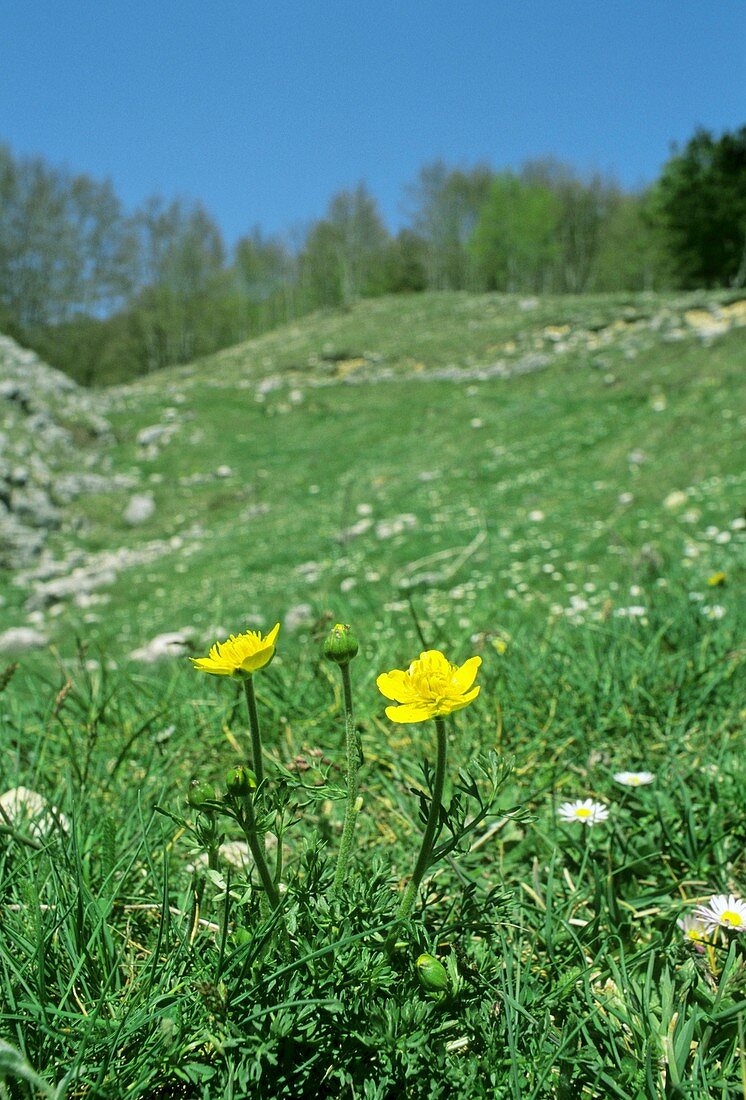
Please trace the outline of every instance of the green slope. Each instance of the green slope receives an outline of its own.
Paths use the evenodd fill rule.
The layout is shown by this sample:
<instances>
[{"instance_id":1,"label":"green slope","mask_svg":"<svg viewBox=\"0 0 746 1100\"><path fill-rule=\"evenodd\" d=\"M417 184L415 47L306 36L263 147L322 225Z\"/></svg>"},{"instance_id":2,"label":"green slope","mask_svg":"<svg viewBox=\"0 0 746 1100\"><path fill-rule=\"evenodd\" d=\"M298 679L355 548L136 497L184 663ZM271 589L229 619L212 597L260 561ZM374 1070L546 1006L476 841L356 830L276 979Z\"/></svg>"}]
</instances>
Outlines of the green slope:
<instances>
[{"instance_id":1,"label":"green slope","mask_svg":"<svg viewBox=\"0 0 746 1100\"><path fill-rule=\"evenodd\" d=\"M131 490L83 496L69 506L67 529L49 543L59 574L106 569L116 548L115 580L96 585L78 600L34 595L38 580L8 588L2 621L16 626L28 612L65 648L75 632L105 643L115 661L159 632L192 626L205 642L219 629L236 630L250 621L270 623L307 604L290 617L307 625L325 612L365 624L367 630L413 631L406 595L414 589L418 606L440 636L511 628L528 615L597 619L615 608L646 605L644 596L628 590L684 573L697 593L717 569L733 575L743 506L744 410L742 367L746 330L719 322L714 311L703 341L695 300L576 299L519 301L492 296L430 295L363 303L348 313L316 317L186 368L170 371L104 395L117 442L105 451L112 470L130 476L137 492L152 493L156 512L144 523L130 527L122 517ZM138 434L156 424L167 428L155 445L138 444Z\"/></svg>"}]
</instances>

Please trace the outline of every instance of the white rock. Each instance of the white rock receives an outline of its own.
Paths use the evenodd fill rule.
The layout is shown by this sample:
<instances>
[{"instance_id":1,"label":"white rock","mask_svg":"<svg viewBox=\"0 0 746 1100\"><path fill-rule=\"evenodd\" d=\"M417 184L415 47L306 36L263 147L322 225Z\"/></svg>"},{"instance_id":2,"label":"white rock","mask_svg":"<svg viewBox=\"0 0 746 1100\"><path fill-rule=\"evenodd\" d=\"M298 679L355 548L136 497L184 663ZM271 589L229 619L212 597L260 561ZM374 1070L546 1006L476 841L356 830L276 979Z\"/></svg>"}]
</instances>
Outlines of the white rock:
<instances>
[{"instance_id":1,"label":"white rock","mask_svg":"<svg viewBox=\"0 0 746 1100\"><path fill-rule=\"evenodd\" d=\"M0 653L12 654L48 645L49 640L48 635L30 627L17 627L8 629L0 635Z\"/></svg>"},{"instance_id":2,"label":"white rock","mask_svg":"<svg viewBox=\"0 0 746 1100\"><path fill-rule=\"evenodd\" d=\"M0 796L0 805L9 819L23 831L24 823L28 822L27 832L37 837L44 836L54 831L59 825L65 830L69 830L69 820L37 792L22 786L9 789Z\"/></svg>"},{"instance_id":3,"label":"white rock","mask_svg":"<svg viewBox=\"0 0 746 1100\"><path fill-rule=\"evenodd\" d=\"M313 609L309 603L301 603L288 609L283 620L283 626L286 631L291 633L303 627L311 625L314 621L315 617Z\"/></svg>"},{"instance_id":4,"label":"white rock","mask_svg":"<svg viewBox=\"0 0 746 1100\"><path fill-rule=\"evenodd\" d=\"M133 526L141 524L147 521L155 512L155 501L152 494L147 492L133 494L129 501L124 513L123 517L126 523Z\"/></svg>"},{"instance_id":5,"label":"white rock","mask_svg":"<svg viewBox=\"0 0 746 1100\"><path fill-rule=\"evenodd\" d=\"M143 447L147 447L162 441L164 435L169 434L169 427L166 425L153 425L142 429L137 435L137 444Z\"/></svg>"},{"instance_id":6,"label":"white rock","mask_svg":"<svg viewBox=\"0 0 746 1100\"><path fill-rule=\"evenodd\" d=\"M144 646L129 653L129 659L149 664L156 663L161 660L186 655L190 648L194 636L192 630L184 630L180 631L164 633L157 636Z\"/></svg>"}]
</instances>

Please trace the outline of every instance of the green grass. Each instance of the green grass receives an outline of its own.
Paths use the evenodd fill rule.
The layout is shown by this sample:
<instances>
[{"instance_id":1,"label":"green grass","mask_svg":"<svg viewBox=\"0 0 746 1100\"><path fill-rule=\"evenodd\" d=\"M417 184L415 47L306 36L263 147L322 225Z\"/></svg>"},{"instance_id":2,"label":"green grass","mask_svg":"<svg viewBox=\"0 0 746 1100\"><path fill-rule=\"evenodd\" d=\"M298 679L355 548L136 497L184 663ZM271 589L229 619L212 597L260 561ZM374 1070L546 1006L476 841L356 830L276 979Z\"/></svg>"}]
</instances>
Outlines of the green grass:
<instances>
[{"instance_id":1,"label":"green grass","mask_svg":"<svg viewBox=\"0 0 746 1100\"><path fill-rule=\"evenodd\" d=\"M0 694L0 743L4 788L22 784L43 794L70 822L39 839L23 821L1 837L0 1039L0 1083L6 1075L8 1095L90 1097L511 1097L743 1097L744 948L735 933L702 956L685 943L675 921L713 893L746 894L743 634L744 330L735 330L707 345L690 336L668 341L646 326L594 348L576 334L604 331L619 315L641 318L692 304L628 299L545 301L526 311L514 300L433 295L362 305L115 392L108 400L117 440L106 451L115 471L132 472L156 496L156 515L137 529L120 520L127 494L83 497L72 505L76 528L54 536L56 554L151 546L151 560L122 570L95 605L44 613L54 649L23 656ZM301 603L311 607L296 629L281 628L276 659L255 677L271 788L284 814L284 933L243 870L201 870L194 831L205 819L186 805L189 782L196 775L222 788L225 771L250 753L242 699L235 683L197 675L181 659L148 668L126 658L159 631L195 627L198 653L219 635L256 623L267 629ZM393 953L384 948L419 841L434 748L433 725L395 726L385 719L375 675L413 660L425 643L457 662L481 654L480 698L452 718L446 797L453 829L476 809L458 785L486 798L480 753L511 762L488 818L437 866ZM352 622L362 645L351 672L365 759L354 871L338 904L328 898L343 816L344 728L339 678L319 654L330 621ZM453 364L469 370L534 347L544 327L566 323L569 345L537 372L508 378L428 380L427 373ZM451 967L451 993L438 1001L418 984L413 962L425 950ZM559 821L558 804L587 796L609 805L609 820L589 829ZM146 457L135 436L175 407L178 430L158 454ZM8 584L1 625L18 625L28 592ZM656 783L632 790L613 782L617 770L653 770ZM370 378L350 385L328 365L342 353ZM256 401L255 384L282 371L283 382Z\"/></svg>"}]
</instances>

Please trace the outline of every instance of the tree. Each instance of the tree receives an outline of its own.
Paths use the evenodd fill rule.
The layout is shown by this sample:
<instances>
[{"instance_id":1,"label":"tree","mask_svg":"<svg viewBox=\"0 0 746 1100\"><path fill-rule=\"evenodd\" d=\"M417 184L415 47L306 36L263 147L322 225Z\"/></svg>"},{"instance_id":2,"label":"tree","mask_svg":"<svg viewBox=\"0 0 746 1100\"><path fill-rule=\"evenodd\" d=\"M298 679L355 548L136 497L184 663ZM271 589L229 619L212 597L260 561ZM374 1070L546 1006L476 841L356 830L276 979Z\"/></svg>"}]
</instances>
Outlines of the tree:
<instances>
[{"instance_id":1,"label":"tree","mask_svg":"<svg viewBox=\"0 0 746 1100\"><path fill-rule=\"evenodd\" d=\"M130 306L136 317L146 369L153 370L172 363L184 362L219 347L226 326L226 318L222 307L226 286L223 276L225 252L221 235L217 226L200 204L189 205L177 199L166 206L160 199L152 199L134 216L132 224L138 243L140 291Z\"/></svg>"},{"instance_id":2,"label":"tree","mask_svg":"<svg viewBox=\"0 0 746 1100\"><path fill-rule=\"evenodd\" d=\"M683 287L730 285L741 287L746 281L746 126L733 133L726 132L717 140L705 129L698 130L681 153L675 153L664 166L656 190L656 206L679 282Z\"/></svg>"},{"instance_id":3,"label":"tree","mask_svg":"<svg viewBox=\"0 0 746 1100\"><path fill-rule=\"evenodd\" d=\"M442 160L423 167L414 186L409 189L409 198L413 205L412 226L415 233L425 242L425 268L428 288L438 290L474 289L474 274L471 255L468 246L483 207L489 196L493 173L487 166L478 166L470 170L449 170Z\"/></svg>"},{"instance_id":4,"label":"tree","mask_svg":"<svg viewBox=\"0 0 746 1100\"><path fill-rule=\"evenodd\" d=\"M654 214L651 203L651 191L647 190L637 194L619 194L610 207L599 232L598 245L589 282L590 289L601 291L615 291L619 290L648 291L657 290L671 283L670 264L666 257L661 227Z\"/></svg>"},{"instance_id":5,"label":"tree","mask_svg":"<svg viewBox=\"0 0 746 1100\"><path fill-rule=\"evenodd\" d=\"M296 265L294 258L283 241L278 238L265 236L257 225L249 234L240 239L235 248L233 269L243 330L237 338L242 339L289 319L294 315Z\"/></svg>"},{"instance_id":6,"label":"tree","mask_svg":"<svg viewBox=\"0 0 746 1100\"><path fill-rule=\"evenodd\" d=\"M521 170L520 177L525 184L541 186L552 192L559 204L557 231L557 264L554 281L556 290L560 292L581 293L588 287L594 267L603 228L611 215L620 194L619 188L615 182L596 173L588 178L579 177L573 168L550 157L526 162Z\"/></svg>"},{"instance_id":7,"label":"tree","mask_svg":"<svg viewBox=\"0 0 746 1100\"><path fill-rule=\"evenodd\" d=\"M7 149L0 149L0 306L19 326L30 330L61 323L82 312L103 313L122 305L132 281L132 257L125 217L110 182L98 183L85 175L71 176L67 172L49 167L41 158L15 160Z\"/></svg>"},{"instance_id":8,"label":"tree","mask_svg":"<svg viewBox=\"0 0 746 1100\"><path fill-rule=\"evenodd\" d=\"M381 292L382 271L389 238L376 203L362 182L354 191L342 190L331 199L325 218L313 224L306 237L299 260L299 275L303 299L310 308L331 307L352 302L360 297Z\"/></svg>"},{"instance_id":9,"label":"tree","mask_svg":"<svg viewBox=\"0 0 746 1100\"><path fill-rule=\"evenodd\" d=\"M381 276L381 292L391 294L423 291L427 287L426 264L426 245L422 238L411 230L404 228L388 243L383 260Z\"/></svg>"},{"instance_id":10,"label":"tree","mask_svg":"<svg viewBox=\"0 0 746 1100\"><path fill-rule=\"evenodd\" d=\"M495 177L470 242L470 251L477 271L486 289L513 292L547 292L554 289L557 267L560 256L558 237L561 210L559 200L549 188L540 183L528 183L508 172Z\"/></svg>"}]
</instances>

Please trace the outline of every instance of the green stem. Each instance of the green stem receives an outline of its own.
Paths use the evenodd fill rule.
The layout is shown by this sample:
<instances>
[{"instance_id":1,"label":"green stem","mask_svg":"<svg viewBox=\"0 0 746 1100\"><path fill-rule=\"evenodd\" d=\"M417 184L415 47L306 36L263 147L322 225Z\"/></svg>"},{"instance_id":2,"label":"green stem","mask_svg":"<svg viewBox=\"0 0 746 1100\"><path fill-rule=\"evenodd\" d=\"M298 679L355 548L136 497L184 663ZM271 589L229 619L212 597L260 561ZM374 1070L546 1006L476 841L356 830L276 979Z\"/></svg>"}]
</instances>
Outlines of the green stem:
<instances>
[{"instance_id":1,"label":"green stem","mask_svg":"<svg viewBox=\"0 0 746 1100\"><path fill-rule=\"evenodd\" d=\"M579 889L585 875L589 854L589 826L583 824L581 827L581 835L579 839L581 848L582 855L578 871L576 888Z\"/></svg>"},{"instance_id":2,"label":"green stem","mask_svg":"<svg viewBox=\"0 0 746 1100\"><path fill-rule=\"evenodd\" d=\"M280 818L280 823L277 825L275 835L276 835L277 845L275 867L274 880L275 884L279 885L282 876L283 864L283 831L282 822Z\"/></svg>"},{"instance_id":3,"label":"green stem","mask_svg":"<svg viewBox=\"0 0 746 1100\"><path fill-rule=\"evenodd\" d=\"M428 867L437 831L445 780L447 745L446 724L442 717L435 717L437 736L437 752L434 779L429 812L421 847L412 877L403 895L397 915L401 919L408 917L414 905L419 887L423 876Z\"/></svg>"},{"instance_id":4,"label":"green stem","mask_svg":"<svg viewBox=\"0 0 746 1100\"><path fill-rule=\"evenodd\" d=\"M342 678L345 716L345 729L347 764L347 797L343 830L332 889L332 896L337 894L344 880L347 862L353 845L355 824L360 807L358 803L358 770L362 762L362 752L359 735L354 721L349 663L339 665Z\"/></svg>"},{"instance_id":5,"label":"green stem","mask_svg":"<svg viewBox=\"0 0 746 1100\"><path fill-rule=\"evenodd\" d=\"M265 853L263 849L263 836L257 832L252 796L250 795L243 799L243 812L239 818L264 889L267 897L273 909L278 909L280 905L280 895L268 867Z\"/></svg>"},{"instance_id":6,"label":"green stem","mask_svg":"<svg viewBox=\"0 0 746 1100\"><path fill-rule=\"evenodd\" d=\"M256 778L257 786L261 786L264 776L261 737L253 682L253 678L250 674L244 680L244 686L249 718L252 749L252 765Z\"/></svg>"}]
</instances>

